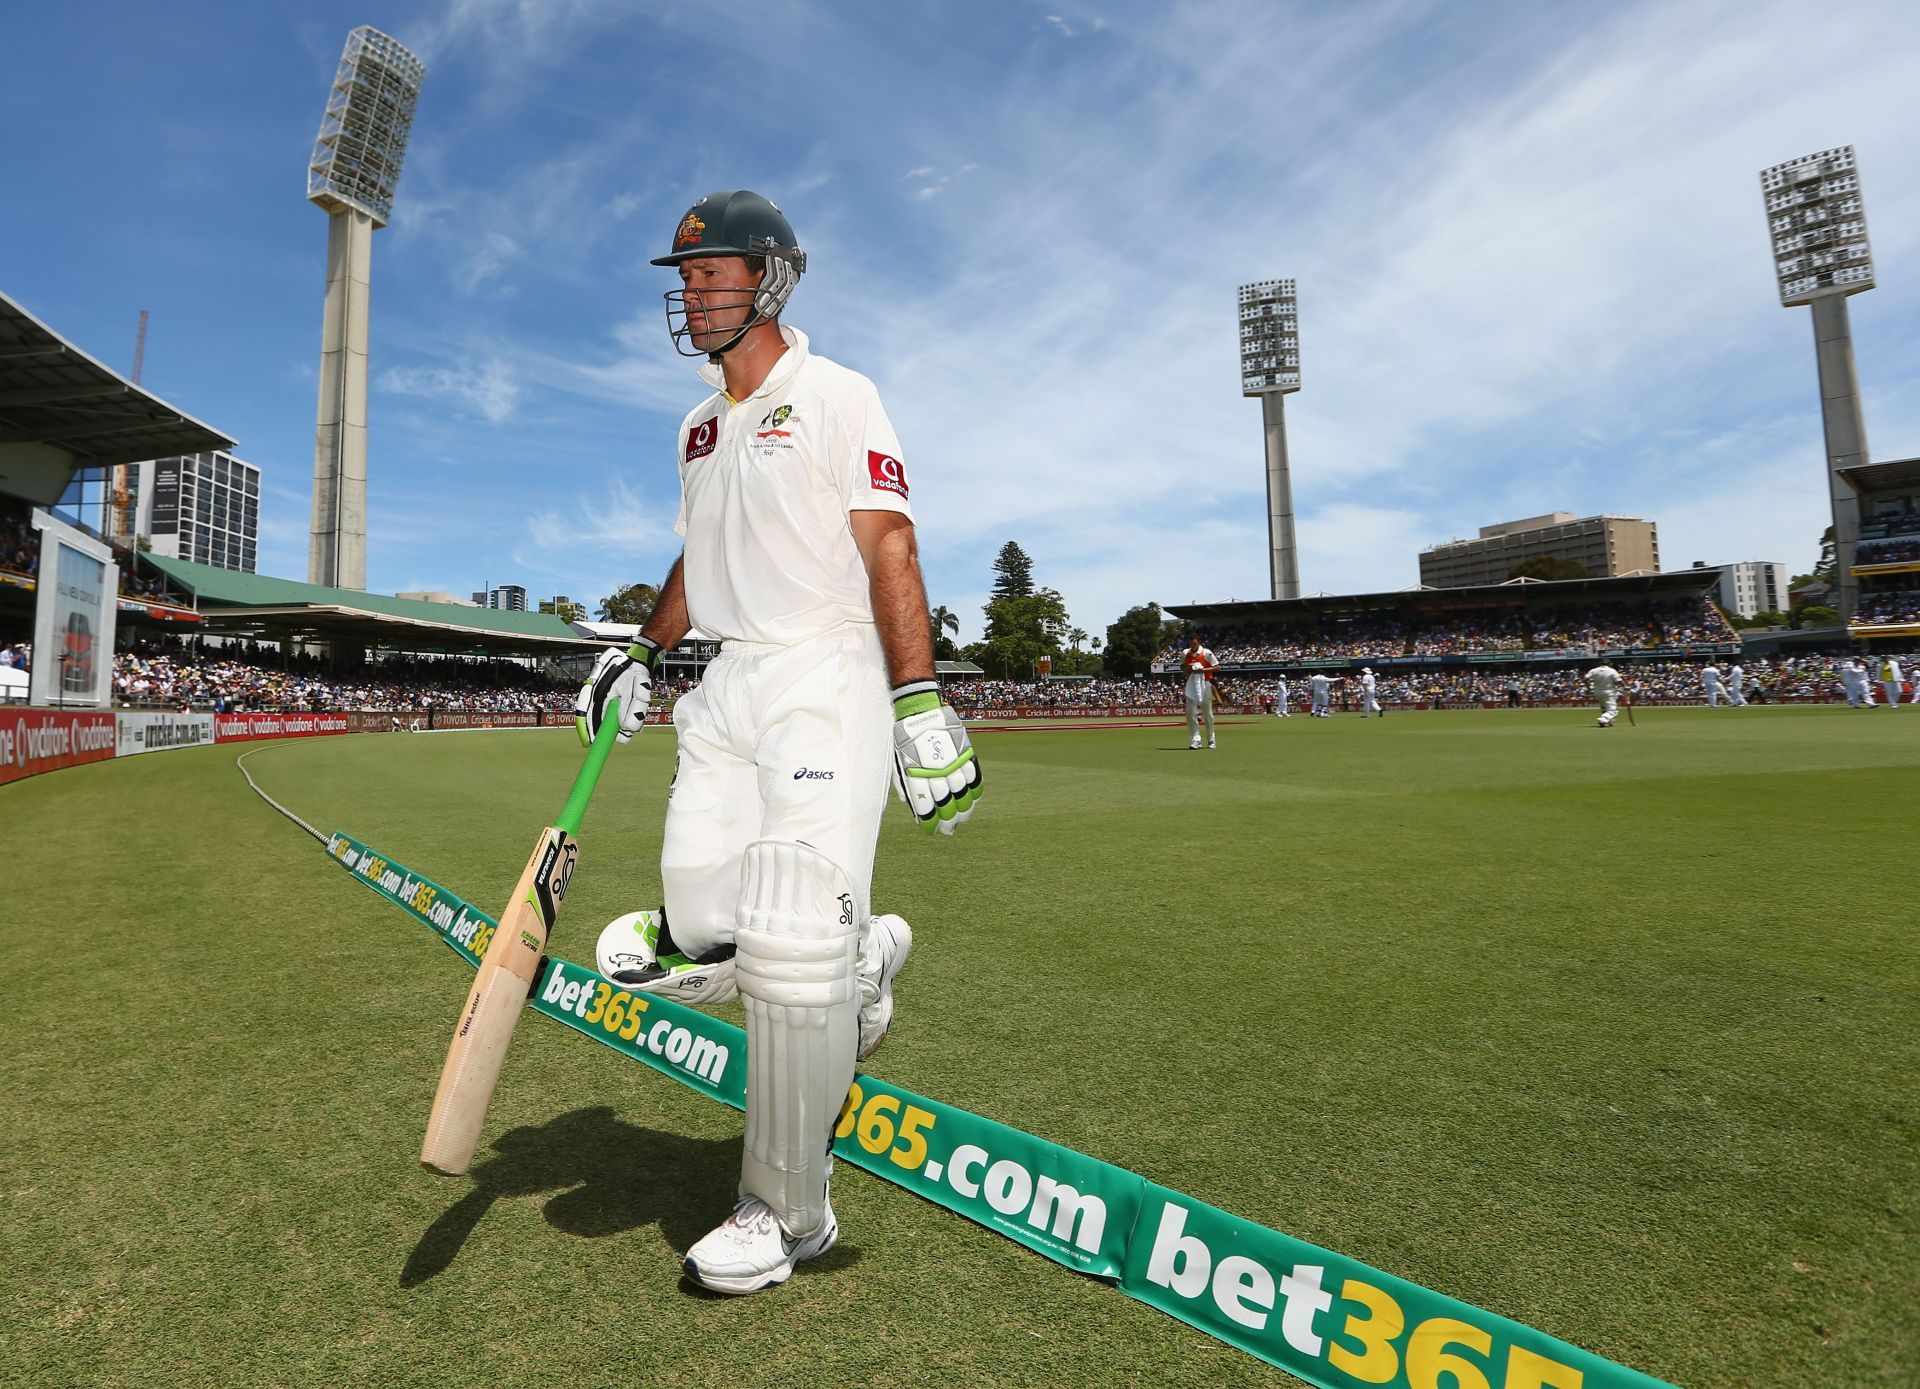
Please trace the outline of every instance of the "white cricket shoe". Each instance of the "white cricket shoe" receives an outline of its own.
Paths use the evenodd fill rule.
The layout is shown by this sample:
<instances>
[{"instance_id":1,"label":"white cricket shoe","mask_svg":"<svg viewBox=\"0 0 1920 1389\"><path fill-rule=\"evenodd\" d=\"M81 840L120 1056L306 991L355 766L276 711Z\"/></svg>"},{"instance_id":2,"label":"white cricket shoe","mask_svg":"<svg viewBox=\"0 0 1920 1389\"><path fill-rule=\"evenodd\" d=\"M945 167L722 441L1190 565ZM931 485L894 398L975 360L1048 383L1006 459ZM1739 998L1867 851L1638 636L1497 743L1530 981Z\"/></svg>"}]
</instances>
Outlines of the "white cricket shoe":
<instances>
[{"instance_id":1,"label":"white cricket shoe","mask_svg":"<svg viewBox=\"0 0 1920 1389\"><path fill-rule=\"evenodd\" d=\"M1206 745L1207 749L1212 750L1216 748L1217 744L1215 738L1208 738Z\"/></svg>"},{"instance_id":2,"label":"white cricket shoe","mask_svg":"<svg viewBox=\"0 0 1920 1389\"><path fill-rule=\"evenodd\" d=\"M837 1224L829 1203L821 1228L809 1235L797 1237L786 1232L766 1202L755 1196L742 1197L726 1220L690 1248L682 1267L687 1277L708 1290L733 1295L749 1294L784 1283L798 1263L829 1251L837 1240Z\"/></svg>"},{"instance_id":3,"label":"white cricket shoe","mask_svg":"<svg viewBox=\"0 0 1920 1389\"><path fill-rule=\"evenodd\" d=\"M1190 748L1194 750L1199 750L1203 746L1199 736L1195 734L1190 743Z\"/></svg>"},{"instance_id":4,"label":"white cricket shoe","mask_svg":"<svg viewBox=\"0 0 1920 1389\"><path fill-rule=\"evenodd\" d=\"M857 982L860 1002L857 1060L864 1061L877 1051L887 1035L893 1012L892 984L911 951L912 933L909 924L896 914L872 916L859 953Z\"/></svg>"}]
</instances>

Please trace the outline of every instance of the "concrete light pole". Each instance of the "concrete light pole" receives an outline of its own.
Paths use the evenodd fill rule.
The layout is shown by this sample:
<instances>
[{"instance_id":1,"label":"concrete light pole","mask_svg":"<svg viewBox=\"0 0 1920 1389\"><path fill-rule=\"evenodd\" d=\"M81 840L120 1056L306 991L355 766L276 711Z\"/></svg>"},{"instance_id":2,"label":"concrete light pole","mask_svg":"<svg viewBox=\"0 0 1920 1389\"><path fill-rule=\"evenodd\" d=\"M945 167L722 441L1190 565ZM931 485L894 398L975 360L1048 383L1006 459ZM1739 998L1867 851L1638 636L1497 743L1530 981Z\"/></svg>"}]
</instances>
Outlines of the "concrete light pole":
<instances>
[{"instance_id":1,"label":"concrete light pole","mask_svg":"<svg viewBox=\"0 0 1920 1389\"><path fill-rule=\"evenodd\" d=\"M1841 470L1870 461L1852 348L1846 297L1875 286L1865 216L1853 146L1842 146L1776 165L1760 173L1782 306L1810 305L1812 309L1834 538L1835 578L1842 621L1851 621L1857 606L1858 584L1851 572L1859 529L1857 496Z\"/></svg>"},{"instance_id":2,"label":"concrete light pole","mask_svg":"<svg viewBox=\"0 0 1920 1389\"><path fill-rule=\"evenodd\" d=\"M388 224L425 66L398 41L366 25L351 32L333 83L308 170L308 199L328 212L330 221L317 424L308 582L363 591L366 580L367 382L372 232Z\"/></svg>"},{"instance_id":3,"label":"concrete light pole","mask_svg":"<svg viewBox=\"0 0 1920 1389\"><path fill-rule=\"evenodd\" d=\"M1300 389L1295 281L1288 279L1244 284L1238 292L1243 395L1261 398L1265 438L1271 598L1300 597L1297 546L1283 407L1284 395Z\"/></svg>"}]
</instances>

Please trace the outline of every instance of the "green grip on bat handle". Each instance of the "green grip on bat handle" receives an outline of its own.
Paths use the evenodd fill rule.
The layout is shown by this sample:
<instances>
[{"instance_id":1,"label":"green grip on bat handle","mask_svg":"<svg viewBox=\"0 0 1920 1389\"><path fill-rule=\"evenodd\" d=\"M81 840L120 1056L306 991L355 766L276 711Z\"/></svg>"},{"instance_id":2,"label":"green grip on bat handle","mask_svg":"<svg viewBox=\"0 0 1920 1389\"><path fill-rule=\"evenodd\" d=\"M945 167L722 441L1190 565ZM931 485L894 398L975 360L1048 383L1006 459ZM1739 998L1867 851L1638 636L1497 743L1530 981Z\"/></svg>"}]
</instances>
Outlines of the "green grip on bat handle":
<instances>
[{"instance_id":1,"label":"green grip on bat handle","mask_svg":"<svg viewBox=\"0 0 1920 1389\"><path fill-rule=\"evenodd\" d=\"M601 719L600 725L554 827L570 837L576 837L599 776L618 738L620 700L615 697L609 699Z\"/></svg>"}]
</instances>

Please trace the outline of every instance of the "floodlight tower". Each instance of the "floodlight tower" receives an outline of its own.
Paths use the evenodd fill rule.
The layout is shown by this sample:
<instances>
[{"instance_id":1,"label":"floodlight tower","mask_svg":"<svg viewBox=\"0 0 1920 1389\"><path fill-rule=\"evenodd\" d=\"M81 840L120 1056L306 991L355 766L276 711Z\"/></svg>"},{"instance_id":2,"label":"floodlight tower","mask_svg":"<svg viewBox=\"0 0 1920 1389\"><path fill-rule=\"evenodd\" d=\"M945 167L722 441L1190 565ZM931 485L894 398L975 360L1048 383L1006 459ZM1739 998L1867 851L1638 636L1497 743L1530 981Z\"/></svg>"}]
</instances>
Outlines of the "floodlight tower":
<instances>
[{"instance_id":1,"label":"floodlight tower","mask_svg":"<svg viewBox=\"0 0 1920 1389\"><path fill-rule=\"evenodd\" d=\"M1299 598L1300 588L1290 473L1283 410L1284 395L1300 389L1295 281L1288 279L1248 283L1238 289L1243 395L1261 398L1265 435L1271 597Z\"/></svg>"},{"instance_id":2,"label":"floodlight tower","mask_svg":"<svg viewBox=\"0 0 1920 1389\"><path fill-rule=\"evenodd\" d=\"M330 215L308 576L311 583L353 589L365 588L368 324L372 233L389 221L425 66L398 41L366 25L351 31L333 82L308 170L308 198Z\"/></svg>"},{"instance_id":3,"label":"floodlight tower","mask_svg":"<svg viewBox=\"0 0 1920 1389\"><path fill-rule=\"evenodd\" d=\"M1811 305L1815 337L1834 536L1835 574L1842 620L1851 620L1857 605L1857 582L1851 573L1859 526L1857 498L1841 470L1870 461L1853 355L1846 297L1875 286L1864 209L1853 146L1841 146L1776 165L1759 174L1768 215L1781 305Z\"/></svg>"}]
</instances>

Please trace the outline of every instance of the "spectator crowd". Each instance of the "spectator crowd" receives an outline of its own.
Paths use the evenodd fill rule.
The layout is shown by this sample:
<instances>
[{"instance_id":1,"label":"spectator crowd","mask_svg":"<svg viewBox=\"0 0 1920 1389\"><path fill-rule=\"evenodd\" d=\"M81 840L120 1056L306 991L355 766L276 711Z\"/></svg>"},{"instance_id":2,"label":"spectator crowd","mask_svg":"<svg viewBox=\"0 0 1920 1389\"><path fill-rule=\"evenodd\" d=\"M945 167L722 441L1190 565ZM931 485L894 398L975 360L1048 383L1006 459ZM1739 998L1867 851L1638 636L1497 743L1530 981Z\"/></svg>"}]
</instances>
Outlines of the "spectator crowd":
<instances>
[{"instance_id":1,"label":"spectator crowd","mask_svg":"<svg viewBox=\"0 0 1920 1389\"><path fill-rule=\"evenodd\" d=\"M1909 536L1870 540L1862 540L1856 544L1854 562L1859 565L1883 564L1920 561L1920 537Z\"/></svg>"},{"instance_id":2,"label":"spectator crowd","mask_svg":"<svg viewBox=\"0 0 1920 1389\"><path fill-rule=\"evenodd\" d=\"M1323 617L1297 623L1192 628L1224 667L1326 659L1371 660L1410 655L1453 655L1485 651L1624 649L1737 642L1738 637L1716 605L1707 600L1691 598L1629 607L1619 604L1589 604L1416 616ZM1156 666L1175 663L1181 646L1173 642L1156 656Z\"/></svg>"},{"instance_id":3,"label":"spectator crowd","mask_svg":"<svg viewBox=\"0 0 1920 1389\"><path fill-rule=\"evenodd\" d=\"M1881 625L1920 622L1920 589L1861 594L1854 621L1858 625Z\"/></svg>"}]
</instances>

